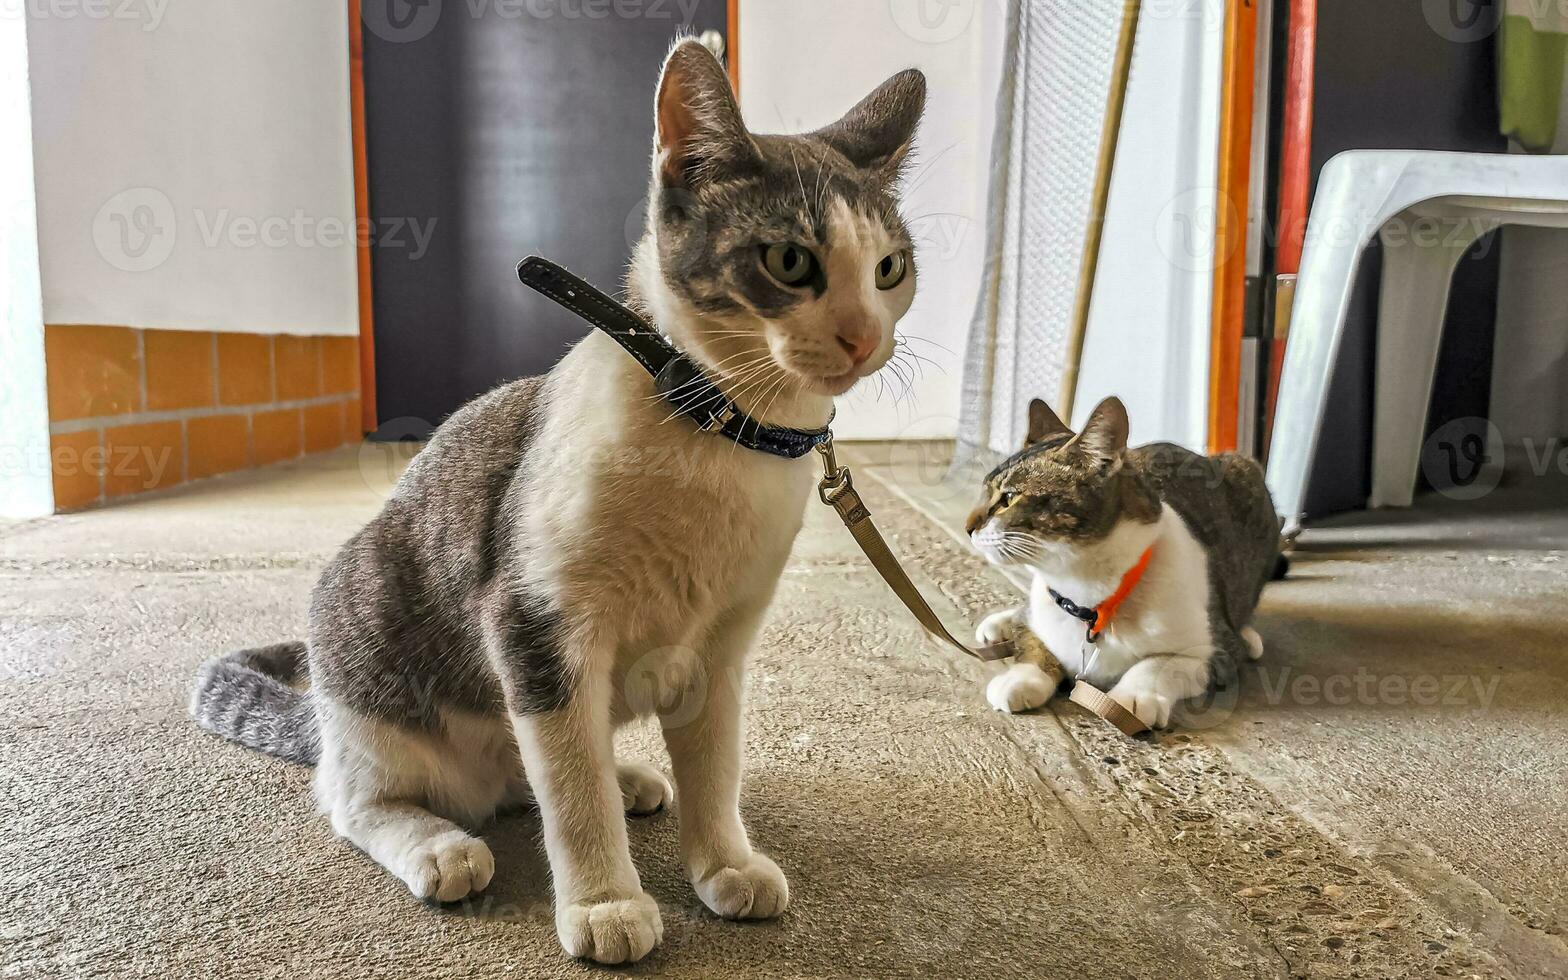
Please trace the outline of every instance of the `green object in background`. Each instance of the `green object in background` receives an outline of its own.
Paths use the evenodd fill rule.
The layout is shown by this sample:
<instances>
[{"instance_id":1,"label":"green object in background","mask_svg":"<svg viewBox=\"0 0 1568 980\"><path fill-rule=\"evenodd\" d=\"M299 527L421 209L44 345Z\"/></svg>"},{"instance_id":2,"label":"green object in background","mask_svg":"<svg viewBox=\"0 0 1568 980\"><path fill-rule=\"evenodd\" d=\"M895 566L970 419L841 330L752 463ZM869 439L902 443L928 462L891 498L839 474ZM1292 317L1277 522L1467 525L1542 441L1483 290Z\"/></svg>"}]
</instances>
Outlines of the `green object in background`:
<instances>
[{"instance_id":1,"label":"green object in background","mask_svg":"<svg viewBox=\"0 0 1568 980\"><path fill-rule=\"evenodd\" d=\"M1568 63L1568 5L1554 0L1507 0L1499 33L1499 96L1502 133L1532 152L1549 152L1556 141L1565 81L1565 67Z\"/></svg>"}]
</instances>

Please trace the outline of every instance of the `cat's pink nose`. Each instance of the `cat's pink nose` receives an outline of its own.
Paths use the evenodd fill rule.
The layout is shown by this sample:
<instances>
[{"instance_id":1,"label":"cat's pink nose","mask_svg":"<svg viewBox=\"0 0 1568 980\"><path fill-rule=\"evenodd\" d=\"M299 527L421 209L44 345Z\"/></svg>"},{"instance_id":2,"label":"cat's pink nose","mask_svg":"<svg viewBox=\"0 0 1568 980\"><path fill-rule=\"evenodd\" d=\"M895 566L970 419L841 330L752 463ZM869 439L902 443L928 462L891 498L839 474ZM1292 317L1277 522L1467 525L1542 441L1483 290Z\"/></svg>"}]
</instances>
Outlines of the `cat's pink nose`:
<instances>
[{"instance_id":1,"label":"cat's pink nose","mask_svg":"<svg viewBox=\"0 0 1568 980\"><path fill-rule=\"evenodd\" d=\"M840 334L837 339L843 350L850 355L854 363L857 367L866 361L875 351L878 345L878 338L874 335Z\"/></svg>"}]
</instances>

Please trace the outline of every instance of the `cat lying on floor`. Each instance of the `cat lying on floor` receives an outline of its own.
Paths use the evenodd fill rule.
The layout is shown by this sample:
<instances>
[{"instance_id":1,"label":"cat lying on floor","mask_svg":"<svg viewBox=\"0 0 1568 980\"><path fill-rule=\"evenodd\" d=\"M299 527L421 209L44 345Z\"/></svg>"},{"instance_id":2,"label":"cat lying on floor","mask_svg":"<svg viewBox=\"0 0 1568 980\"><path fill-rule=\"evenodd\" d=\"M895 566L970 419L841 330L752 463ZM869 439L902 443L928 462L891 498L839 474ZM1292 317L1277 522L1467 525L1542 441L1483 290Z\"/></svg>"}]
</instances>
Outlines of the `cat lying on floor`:
<instances>
[{"instance_id":1,"label":"cat lying on floor","mask_svg":"<svg viewBox=\"0 0 1568 980\"><path fill-rule=\"evenodd\" d=\"M1027 567L1033 579L1027 604L987 616L977 631L980 644L1010 640L1024 630L1041 642L1021 643L1014 664L990 681L986 696L995 709L1017 713L1042 706L1057 689L1047 658L1054 656L1068 674L1093 684L1153 728L1169 727L1174 709L1185 700L1233 683L1242 657L1258 659L1264 642L1251 623L1265 582L1284 573L1278 518L1258 463L1233 452L1209 458L1167 443L1128 449L1128 418L1122 403L1113 396L1100 403L1076 436L1041 400L1031 402L1026 446L986 476L983 500L966 522L972 544L993 564Z\"/></svg>"},{"instance_id":2,"label":"cat lying on floor","mask_svg":"<svg viewBox=\"0 0 1568 980\"><path fill-rule=\"evenodd\" d=\"M553 884L557 935L568 953L608 964L640 960L662 939L662 918L629 855L625 814L656 811L673 793L662 773L615 758L614 728L669 701L697 712L663 728L679 798L680 857L699 899L718 916L769 919L784 912L790 891L780 867L751 844L740 811L743 672L751 643L773 595L815 483L815 460L763 454L698 427L657 392L646 370L603 331L589 332L545 377L516 380L473 401L448 418L398 482L381 513L347 543L314 588L307 641L235 653L208 663L199 677L190 707L201 725L248 746L316 766L315 795L334 828L422 897L454 902L486 887L495 871L492 851L473 831L504 805L537 800ZM910 233L899 213L898 180L924 106L925 78L915 69L896 74L833 125L800 136L754 135L744 126L723 67L694 39L672 50L659 83L648 225L630 269L631 303L757 423L819 431L832 418L833 398L882 367L895 352L894 326L912 304L916 278ZM639 696L627 685L639 674L682 679L670 698ZM307 694L287 684L308 673Z\"/></svg>"}]
</instances>

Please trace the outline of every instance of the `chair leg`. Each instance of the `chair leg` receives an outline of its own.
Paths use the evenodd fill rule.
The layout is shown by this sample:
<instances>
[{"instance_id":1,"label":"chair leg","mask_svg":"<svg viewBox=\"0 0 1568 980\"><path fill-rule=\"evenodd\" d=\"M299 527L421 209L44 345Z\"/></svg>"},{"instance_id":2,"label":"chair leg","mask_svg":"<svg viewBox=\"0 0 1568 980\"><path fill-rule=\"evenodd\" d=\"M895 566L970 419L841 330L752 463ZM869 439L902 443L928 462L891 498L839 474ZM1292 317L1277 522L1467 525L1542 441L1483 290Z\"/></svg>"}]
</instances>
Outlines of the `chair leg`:
<instances>
[{"instance_id":1,"label":"chair leg","mask_svg":"<svg viewBox=\"0 0 1568 980\"><path fill-rule=\"evenodd\" d=\"M1385 244L1377 332L1371 507L1406 507L1412 501L1452 278L1456 265L1468 248L1495 224L1468 217L1440 221L1437 229L1424 239L1422 232L1432 220L1405 213L1410 240Z\"/></svg>"},{"instance_id":2,"label":"chair leg","mask_svg":"<svg viewBox=\"0 0 1568 980\"><path fill-rule=\"evenodd\" d=\"M1292 323L1275 410L1267 467L1267 483L1287 534L1299 528L1309 474L1331 376L1364 244L1388 217L1361 204L1361 197L1371 180L1349 162L1336 157L1323 171L1299 274Z\"/></svg>"}]
</instances>

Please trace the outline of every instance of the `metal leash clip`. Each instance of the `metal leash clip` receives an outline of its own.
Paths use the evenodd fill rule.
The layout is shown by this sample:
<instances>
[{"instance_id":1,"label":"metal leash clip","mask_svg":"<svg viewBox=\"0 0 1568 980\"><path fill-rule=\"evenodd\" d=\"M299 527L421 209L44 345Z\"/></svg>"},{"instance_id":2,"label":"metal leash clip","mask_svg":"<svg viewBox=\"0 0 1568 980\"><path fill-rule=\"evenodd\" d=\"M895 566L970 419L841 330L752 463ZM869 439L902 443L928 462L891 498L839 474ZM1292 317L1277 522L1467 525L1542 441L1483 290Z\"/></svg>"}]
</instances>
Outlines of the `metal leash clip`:
<instances>
[{"instance_id":1,"label":"metal leash clip","mask_svg":"<svg viewBox=\"0 0 1568 980\"><path fill-rule=\"evenodd\" d=\"M815 447L817 452L822 455L824 474L818 486L819 496L823 503L832 506L838 498L853 490L850 468L838 466L831 433L824 441Z\"/></svg>"}]
</instances>

